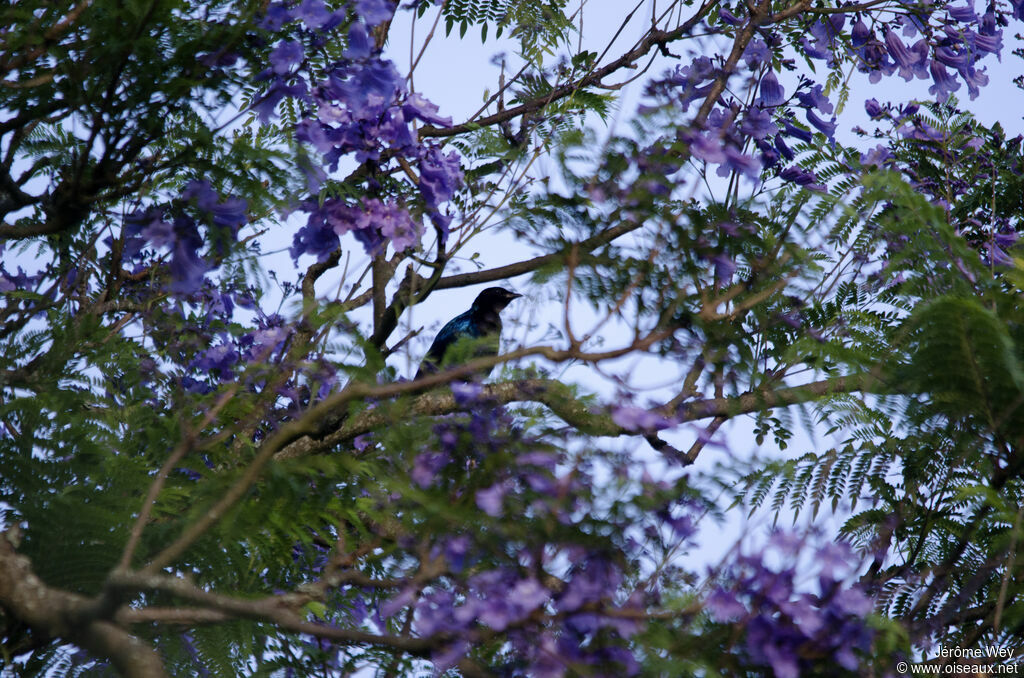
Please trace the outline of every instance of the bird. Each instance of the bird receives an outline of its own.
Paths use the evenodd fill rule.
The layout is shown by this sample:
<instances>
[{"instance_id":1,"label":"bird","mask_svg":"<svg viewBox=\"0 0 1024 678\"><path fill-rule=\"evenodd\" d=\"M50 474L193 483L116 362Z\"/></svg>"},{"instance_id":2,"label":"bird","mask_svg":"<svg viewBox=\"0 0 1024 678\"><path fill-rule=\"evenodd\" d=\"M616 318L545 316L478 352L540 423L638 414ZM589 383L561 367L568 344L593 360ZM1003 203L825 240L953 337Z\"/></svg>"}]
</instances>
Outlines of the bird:
<instances>
[{"instance_id":1,"label":"bird","mask_svg":"<svg viewBox=\"0 0 1024 678\"><path fill-rule=\"evenodd\" d=\"M500 287L491 287L482 291L475 299L469 310L457 316L444 325L429 348L416 373L416 379L438 372L440 368L447 367L472 358L498 355L502 325L499 313L512 301L523 295Z\"/></svg>"}]
</instances>

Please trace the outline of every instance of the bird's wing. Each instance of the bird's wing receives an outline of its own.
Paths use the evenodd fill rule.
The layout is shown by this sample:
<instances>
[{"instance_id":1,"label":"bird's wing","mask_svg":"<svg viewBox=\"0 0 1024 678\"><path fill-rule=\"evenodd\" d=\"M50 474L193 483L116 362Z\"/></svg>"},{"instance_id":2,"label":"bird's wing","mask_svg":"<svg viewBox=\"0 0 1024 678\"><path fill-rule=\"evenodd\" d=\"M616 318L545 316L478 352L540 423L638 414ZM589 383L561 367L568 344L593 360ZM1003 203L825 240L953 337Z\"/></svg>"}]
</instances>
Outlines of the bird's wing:
<instances>
[{"instance_id":1,"label":"bird's wing","mask_svg":"<svg viewBox=\"0 0 1024 678\"><path fill-rule=\"evenodd\" d=\"M464 336L474 337L478 335L477 329L474 325L470 311L466 311L445 324L436 336L421 364L417 372L417 378L425 374L436 372L442 362L446 352L458 339Z\"/></svg>"},{"instance_id":2,"label":"bird's wing","mask_svg":"<svg viewBox=\"0 0 1024 678\"><path fill-rule=\"evenodd\" d=\"M428 356L440 361L443 357L446 350L460 338L464 336L476 337L478 332L468 311L449 321L440 331L428 351Z\"/></svg>"}]
</instances>

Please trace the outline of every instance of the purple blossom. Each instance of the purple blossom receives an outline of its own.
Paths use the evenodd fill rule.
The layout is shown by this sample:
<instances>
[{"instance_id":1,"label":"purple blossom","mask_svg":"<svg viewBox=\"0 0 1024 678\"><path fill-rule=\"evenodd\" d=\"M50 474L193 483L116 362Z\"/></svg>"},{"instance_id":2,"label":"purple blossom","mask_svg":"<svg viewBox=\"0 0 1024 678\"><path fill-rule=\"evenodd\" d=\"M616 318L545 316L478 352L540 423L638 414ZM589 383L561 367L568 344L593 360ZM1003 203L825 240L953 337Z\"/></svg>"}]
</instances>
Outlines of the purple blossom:
<instances>
[{"instance_id":1,"label":"purple blossom","mask_svg":"<svg viewBox=\"0 0 1024 678\"><path fill-rule=\"evenodd\" d=\"M438 115L439 107L417 93L411 93L403 106L403 112L411 118L419 119L434 125L445 127L450 127L452 123L451 117L442 117Z\"/></svg>"},{"instance_id":2,"label":"purple blossom","mask_svg":"<svg viewBox=\"0 0 1024 678\"><path fill-rule=\"evenodd\" d=\"M173 293L186 295L196 292L201 286L207 272L213 269L198 254L194 243L186 239L180 239L175 244L169 266L172 281L167 289Z\"/></svg>"},{"instance_id":3,"label":"purple blossom","mask_svg":"<svg viewBox=\"0 0 1024 678\"><path fill-rule=\"evenodd\" d=\"M755 144L760 153L762 168L769 168L774 167L778 163L780 156L777 150L769 143L763 139L755 140Z\"/></svg>"},{"instance_id":4,"label":"purple blossom","mask_svg":"<svg viewBox=\"0 0 1024 678\"><path fill-rule=\"evenodd\" d=\"M760 95L762 105L769 107L782 105L785 100L784 89L779 83L774 71L770 70L763 75L760 84Z\"/></svg>"},{"instance_id":5,"label":"purple blossom","mask_svg":"<svg viewBox=\"0 0 1024 678\"><path fill-rule=\"evenodd\" d=\"M806 143L810 143L813 137L812 133L794 124L790 120L785 120L783 127L783 131L788 135Z\"/></svg>"},{"instance_id":6,"label":"purple blossom","mask_svg":"<svg viewBox=\"0 0 1024 678\"><path fill-rule=\"evenodd\" d=\"M743 20L737 17L725 7L721 7L719 10L718 15L723 22L730 26L737 26L742 24Z\"/></svg>"},{"instance_id":7,"label":"purple blossom","mask_svg":"<svg viewBox=\"0 0 1024 678\"><path fill-rule=\"evenodd\" d=\"M920 141L928 141L939 142L943 140L944 136L943 132L931 126L922 120L918 119L904 125L897 130L900 135L906 138L914 139Z\"/></svg>"},{"instance_id":8,"label":"purple blossom","mask_svg":"<svg viewBox=\"0 0 1024 678\"><path fill-rule=\"evenodd\" d=\"M420 190L427 204L436 209L441 203L449 201L463 184L464 177L461 168L460 159L457 153L453 151L446 155L442 153L440 147L432 146L424 154L419 166L420 172Z\"/></svg>"},{"instance_id":9,"label":"purple blossom","mask_svg":"<svg viewBox=\"0 0 1024 678\"><path fill-rule=\"evenodd\" d=\"M735 261L731 256L724 254L719 254L712 258L714 266L716 280L724 282L728 280L737 269L737 265Z\"/></svg>"},{"instance_id":10,"label":"purple blossom","mask_svg":"<svg viewBox=\"0 0 1024 678\"><path fill-rule=\"evenodd\" d=\"M960 70L960 74L968 86L969 99L974 100L980 93L980 87L984 87L988 84L989 80L983 69L976 69L972 67Z\"/></svg>"},{"instance_id":11,"label":"purple blossom","mask_svg":"<svg viewBox=\"0 0 1024 678\"><path fill-rule=\"evenodd\" d=\"M829 139L833 138L837 126L834 115L830 121L826 121L822 119L811 109L806 109L805 114L808 122L820 131L826 135Z\"/></svg>"},{"instance_id":12,"label":"purple blossom","mask_svg":"<svg viewBox=\"0 0 1024 678\"><path fill-rule=\"evenodd\" d=\"M828 48L827 44L817 41L813 43L805 36L801 38L800 43L804 51L810 58L828 60L832 60L832 53Z\"/></svg>"},{"instance_id":13,"label":"purple blossom","mask_svg":"<svg viewBox=\"0 0 1024 678\"><path fill-rule=\"evenodd\" d=\"M410 476L415 483L422 488L426 488L434 484L437 474L450 462L451 458L449 455L441 452L425 452L420 454L415 458Z\"/></svg>"},{"instance_id":14,"label":"purple blossom","mask_svg":"<svg viewBox=\"0 0 1024 678\"><path fill-rule=\"evenodd\" d=\"M470 405L477 401L483 390L483 385L478 382L463 382L455 381L449 384L456 404L461 407L465 407Z\"/></svg>"},{"instance_id":15,"label":"purple blossom","mask_svg":"<svg viewBox=\"0 0 1024 678\"><path fill-rule=\"evenodd\" d=\"M773 123L771 115L769 112L759 107L753 107L748 110L740 126L740 132L756 140L762 140L769 135L775 135L778 131L778 127Z\"/></svg>"},{"instance_id":16,"label":"purple blossom","mask_svg":"<svg viewBox=\"0 0 1024 678\"><path fill-rule=\"evenodd\" d=\"M674 73L668 80L673 84L681 85L685 87L696 85L715 76L715 69L711 59L705 56L699 56L692 61L690 65L683 67L677 67Z\"/></svg>"},{"instance_id":17,"label":"purple blossom","mask_svg":"<svg viewBox=\"0 0 1024 678\"><path fill-rule=\"evenodd\" d=\"M830 114L834 112L834 107L823 93L823 86L819 84L811 88L803 91L798 92L797 97L803 106L810 108L815 108L819 111L825 114Z\"/></svg>"},{"instance_id":18,"label":"purple blossom","mask_svg":"<svg viewBox=\"0 0 1024 678\"><path fill-rule=\"evenodd\" d=\"M980 33L976 33L972 31L965 31L966 43L980 53L989 53L996 54L998 59L1003 48L1002 37L1002 31L998 31L991 34Z\"/></svg>"},{"instance_id":19,"label":"purple blossom","mask_svg":"<svg viewBox=\"0 0 1024 678\"><path fill-rule=\"evenodd\" d=\"M148 223L140 230L140 235L152 245L157 248L173 246L176 240L174 224L164 219L163 212L155 209L147 212L147 219Z\"/></svg>"},{"instance_id":20,"label":"purple blossom","mask_svg":"<svg viewBox=\"0 0 1024 678\"><path fill-rule=\"evenodd\" d=\"M297 140L311 146L321 153L328 153L334 149L338 139L337 131L319 121L310 119L303 119L296 124L294 135Z\"/></svg>"},{"instance_id":21,"label":"purple blossom","mask_svg":"<svg viewBox=\"0 0 1024 678\"><path fill-rule=\"evenodd\" d=\"M956 91L960 88L961 84L947 71L945 66L937 60L933 60L930 64L930 70L934 84L929 87L929 93L935 95L937 101L943 103L948 100L951 93Z\"/></svg>"},{"instance_id":22,"label":"purple blossom","mask_svg":"<svg viewBox=\"0 0 1024 678\"><path fill-rule=\"evenodd\" d=\"M475 496L477 506L488 515L496 518L502 516L504 498L509 489L506 483L500 482L488 488L477 491Z\"/></svg>"},{"instance_id":23,"label":"purple blossom","mask_svg":"<svg viewBox=\"0 0 1024 678\"><path fill-rule=\"evenodd\" d=\"M760 163L751 155L745 154L731 146L726 146L724 149L725 159L716 172L717 175L725 177L734 172L738 174L742 175L751 180L756 180L760 173Z\"/></svg>"},{"instance_id":24,"label":"purple blossom","mask_svg":"<svg viewBox=\"0 0 1024 678\"><path fill-rule=\"evenodd\" d=\"M817 183L818 180L814 172L804 170L795 165L782 170L779 175L783 180L791 182L804 187L810 190L824 190L824 187Z\"/></svg>"},{"instance_id":25,"label":"purple blossom","mask_svg":"<svg viewBox=\"0 0 1024 678\"><path fill-rule=\"evenodd\" d=\"M449 567L452 571L457 573L462 571L465 566L465 562L471 545L471 541L469 537L465 535L460 535L444 539L443 553Z\"/></svg>"},{"instance_id":26,"label":"purple blossom","mask_svg":"<svg viewBox=\"0 0 1024 678\"><path fill-rule=\"evenodd\" d=\"M222 381L226 381L232 379L234 375L232 368L238 363L239 355L231 345L223 344L201 351L191 363L190 368L216 372L216 376Z\"/></svg>"},{"instance_id":27,"label":"purple blossom","mask_svg":"<svg viewBox=\"0 0 1024 678\"><path fill-rule=\"evenodd\" d=\"M935 60L940 63L958 70L965 68L969 65L971 61L969 52L965 51L957 51L949 46L940 46L935 48L934 53Z\"/></svg>"},{"instance_id":28,"label":"purple blossom","mask_svg":"<svg viewBox=\"0 0 1024 678\"><path fill-rule=\"evenodd\" d=\"M263 95L253 103L252 108L258 115L263 124L269 122L273 116L278 103L287 96L293 97L304 100L308 100L308 91L305 81L301 80L292 84L288 84L278 77L271 84Z\"/></svg>"},{"instance_id":29,"label":"purple blossom","mask_svg":"<svg viewBox=\"0 0 1024 678\"><path fill-rule=\"evenodd\" d=\"M355 22L349 27L347 44L343 54L344 57L354 60L367 59L372 55L374 45L367 30L366 25L361 22Z\"/></svg>"},{"instance_id":30,"label":"purple blossom","mask_svg":"<svg viewBox=\"0 0 1024 678\"><path fill-rule=\"evenodd\" d=\"M618 589L621 583L622 575L616 567L600 556L596 556L587 559L576 569L557 601L556 606L559 611L570 612L577 610L588 603L598 602Z\"/></svg>"},{"instance_id":31,"label":"purple blossom","mask_svg":"<svg viewBox=\"0 0 1024 678\"><path fill-rule=\"evenodd\" d=\"M854 25L851 34L851 46L855 49L859 49L868 43L873 37L872 33L861 17L858 16L857 20Z\"/></svg>"},{"instance_id":32,"label":"purple blossom","mask_svg":"<svg viewBox=\"0 0 1024 678\"><path fill-rule=\"evenodd\" d=\"M470 591L466 595L465 604L455 608L455 600L448 592L440 591L427 594L417 607L417 628L422 633L433 633L439 631L458 631L478 621L498 631L504 631L511 625L526 619L531 613L550 599L550 592L534 578L521 579L511 570L487 570L474 575L468 582Z\"/></svg>"},{"instance_id":33,"label":"purple blossom","mask_svg":"<svg viewBox=\"0 0 1024 678\"><path fill-rule=\"evenodd\" d=\"M907 48L900 38L891 30L887 30L885 34L885 43L889 53L899 68L899 75L907 81L912 80L915 75L922 79L928 77L926 66L928 47L926 40L921 40L911 48Z\"/></svg>"},{"instance_id":34,"label":"purple blossom","mask_svg":"<svg viewBox=\"0 0 1024 678\"><path fill-rule=\"evenodd\" d=\"M822 575L837 581L854 572L858 561L855 552L847 542L837 541L824 544L816 551L816 561Z\"/></svg>"},{"instance_id":35,"label":"purple blossom","mask_svg":"<svg viewBox=\"0 0 1024 678\"><path fill-rule=\"evenodd\" d=\"M612 408L611 418L613 422L625 430L634 431L655 431L664 429L673 425L672 421L664 416L655 412L634 406L621 406Z\"/></svg>"},{"instance_id":36,"label":"purple blossom","mask_svg":"<svg viewBox=\"0 0 1024 678\"><path fill-rule=\"evenodd\" d=\"M320 30L331 18L331 14L328 10L323 0L303 0L300 4L294 11L294 17L302 20L310 30Z\"/></svg>"},{"instance_id":37,"label":"purple blossom","mask_svg":"<svg viewBox=\"0 0 1024 678\"><path fill-rule=\"evenodd\" d=\"M872 601L856 585L848 586L830 576L839 568L848 573L857 570L851 552L842 545L829 545L819 551L821 595L796 591L796 569L791 567L779 570L767 565L763 556L740 556L705 603L711 617L720 622L743 620L745 651L743 661L752 667L770 667L776 676L796 676L826 671L834 662L852 671L858 668L857 653L870 651L873 632L864 620L873 607ZM794 539L795 553L787 547L782 557L791 563L797 556L804 540ZM777 549L773 539L768 548Z\"/></svg>"},{"instance_id":38,"label":"purple blossom","mask_svg":"<svg viewBox=\"0 0 1024 678\"><path fill-rule=\"evenodd\" d=\"M214 224L219 227L229 229L233 234L248 221L247 204L244 199L233 196L221 201L218 193L214 191L208 181L192 181L188 183L182 197L189 200L195 200L199 208L210 215Z\"/></svg>"},{"instance_id":39,"label":"purple blossom","mask_svg":"<svg viewBox=\"0 0 1024 678\"><path fill-rule=\"evenodd\" d=\"M287 7L284 3L274 2L267 7L266 13L260 24L260 28L272 32L277 32L287 23L293 20L292 10Z\"/></svg>"},{"instance_id":40,"label":"purple blossom","mask_svg":"<svg viewBox=\"0 0 1024 678\"><path fill-rule=\"evenodd\" d=\"M688 138L689 148L692 157L696 159L709 163L718 163L725 161L725 155L720 140L715 136L694 134Z\"/></svg>"},{"instance_id":41,"label":"purple blossom","mask_svg":"<svg viewBox=\"0 0 1024 678\"><path fill-rule=\"evenodd\" d=\"M270 327L256 330L242 337L241 345L251 347L245 358L251 360L280 349L290 334L289 330L283 327Z\"/></svg>"},{"instance_id":42,"label":"purple blossom","mask_svg":"<svg viewBox=\"0 0 1024 678\"><path fill-rule=\"evenodd\" d=\"M791 162L795 158L795 154L787 145L782 134L776 134L774 138L774 145L782 157Z\"/></svg>"},{"instance_id":43,"label":"purple blossom","mask_svg":"<svg viewBox=\"0 0 1024 678\"><path fill-rule=\"evenodd\" d=\"M861 164L865 166L870 166L881 167L886 162L893 158L891 152L884 146L880 144L873 149L861 155L860 160Z\"/></svg>"},{"instance_id":44,"label":"purple blossom","mask_svg":"<svg viewBox=\"0 0 1024 678\"><path fill-rule=\"evenodd\" d=\"M993 243L989 245L987 255L984 259L985 264L989 266L1010 267L1014 266L1014 259L1001 247Z\"/></svg>"},{"instance_id":45,"label":"purple blossom","mask_svg":"<svg viewBox=\"0 0 1024 678\"><path fill-rule=\"evenodd\" d=\"M873 84L878 83L884 75L888 77L896 71L897 66L889 57L885 47L881 42L872 36L868 43L856 51L862 60L858 65L858 70L868 73L869 82Z\"/></svg>"},{"instance_id":46,"label":"purple blossom","mask_svg":"<svg viewBox=\"0 0 1024 678\"><path fill-rule=\"evenodd\" d=\"M756 37L749 42L743 53L743 58L749 68L755 68L771 61L772 53L763 39Z\"/></svg>"},{"instance_id":47,"label":"purple blossom","mask_svg":"<svg viewBox=\"0 0 1024 678\"><path fill-rule=\"evenodd\" d=\"M946 9L952 19L961 23L974 23L978 18L973 5L973 1L969 1L967 5L957 6L948 5Z\"/></svg>"},{"instance_id":48,"label":"purple blossom","mask_svg":"<svg viewBox=\"0 0 1024 678\"><path fill-rule=\"evenodd\" d=\"M676 538L685 541L689 541L697 532L697 524L695 520L695 515L696 511L693 505L688 506L684 506L684 512L679 515L674 515L669 507L656 513L657 517L669 527Z\"/></svg>"},{"instance_id":49,"label":"purple blossom","mask_svg":"<svg viewBox=\"0 0 1024 678\"><path fill-rule=\"evenodd\" d=\"M380 606L380 614L384 619L389 618L413 602L416 596L416 590L410 586L402 590L390 600Z\"/></svg>"},{"instance_id":50,"label":"purple blossom","mask_svg":"<svg viewBox=\"0 0 1024 678\"><path fill-rule=\"evenodd\" d=\"M303 209L311 212L307 224L295 235L290 254L296 259L303 254L314 254L321 262L340 245L337 237L351 232L371 255L389 242L397 252L415 246L422 235L422 223L413 220L405 209L396 204L384 203L380 200L363 198L358 207L351 206L339 199L328 199L321 205L309 200L303 204Z\"/></svg>"},{"instance_id":51,"label":"purple blossom","mask_svg":"<svg viewBox=\"0 0 1024 678\"><path fill-rule=\"evenodd\" d=\"M547 601L550 597L550 592L535 579L531 578L518 581L512 586L506 599L509 605L501 614L495 614L494 607L482 616L480 619L496 630L504 630L508 624L518 622Z\"/></svg>"},{"instance_id":52,"label":"purple blossom","mask_svg":"<svg viewBox=\"0 0 1024 678\"><path fill-rule=\"evenodd\" d=\"M269 58L273 72L277 74L282 75L289 73L294 65L301 64L305 56L303 47L300 41L289 41L281 40L271 53Z\"/></svg>"},{"instance_id":53,"label":"purple blossom","mask_svg":"<svg viewBox=\"0 0 1024 678\"><path fill-rule=\"evenodd\" d=\"M126 226L126 241L132 241L132 248L138 251L147 240L156 248L169 248L171 253L169 264L171 282L167 289L176 294L192 294L200 288L207 272L213 269L198 253L203 246L203 240L195 223L186 216L182 215L169 222L161 209L153 208L143 212L137 212L128 218Z\"/></svg>"},{"instance_id":54,"label":"purple blossom","mask_svg":"<svg viewBox=\"0 0 1024 678\"><path fill-rule=\"evenodd\" d=\"M876 120L880 118L885 114L885 110L875 98L873 98L865 101L865 109L867 113L872 119Z\"/></svg>"},{"instance_id":55,"label":"purple blossom","mask_svg":"<svg viewBox=\"0 0 1024 678\"><path fill-rule=\"evenodd\" d=\"M195 379L186 375L181 378L181 385L185 391L192 394L203 395L210 393L214 390L213 387L206 383Z\"/></svg>"},{"instance_id":56,"label":"purple blossom","mask_svg":"<svg viewBox=\"0 0 1024 678\"><path fill-rule=\"evenodd\" d=\"M293 259L297 260L302 254L309 254L315 256L319 262L323 262L339 247L340 243L338 236L332 227L325 222L322 213L318 212L310 215L306 225L299 229L293 237L293 243L289 251Z\"/></svg>"},{"instance_id":57,"label":"purple blossom","mask_svg":"<svg viewBox=\"0 0 1024 678\"><path fill-rule=\"evenodd\" d=\"M1011 231L1009 232L998 232L993 235L993 242L998 246L1004 248L1009 248L1016 244L1019 238L1018 233Z\"/></svg>"},{"instance_id":58,"label":"purple blossom","mask_svg":"<svg viewBox=\"0 0 1024 678\"><path fill-rule=\"evenodd\" d=\"M925 30L925 25L922 23L920 18L910 13L899 16L899 25L903 27L903 33L904 37L910 38Z\"/></svg>"},{"instance_id":59,"label":"purple blossom","mask_svg":"<svg viewBox=\"0 0 1024 678\"><path fill-rule=\"evenodd\" d=\"M368 26L375 26L391 19L394 12L394 4L385 0L355 0L356 13L365 21Z\"/></svg>"},{"instance_id":60,"label":"purple blossom","mask_svg":"<svg viewBox=\"0 0 1024 678\"><path fill-rule=\"evenodd\" d=\"M837 36L841 33L844 26L846 17L843 13L829 14L826 18L820 19L811 25L810 32L818 41L827 42L831 44Z\"/></svg>"},{"instance_id":61,"label":"purple blossom","mask_svg":"<svg viewBox=\"0 0 1024 678\"><path fill-rule=\"evenodd\" d=\"M842 612L854 617L864 617L872 611L873 607L873 603L869 597L860 589L855 587L842 588L836 592L832 600L838 611Z\"/></svg>"},{"instance_id":62,"label":"purple blossom","mask_svg":"<svg viewBox=\"0 0 1024 678\"><path fill-rule=\"evenodd\" d=\"M396 205L383 204L375 200L364 200L368 218L376 223L382 236L388 240L397 253L413 247L419 242L423 231L422 222L414 221L406 210Z\"/></svg>"},{"instance_id":63,"label":"purple blossom","mask_svg":"<svg viewBox=\"0 0 1024 678\"><path fill-rule=\"evenodd\" d=\"M326 96L331 100L342 101L354 120L375 120L387 109L396 103L399 96L405 92L405 81L391 61L381 60L373 60L358 67L337 69L319 86L322 92L320 96L322 103L331 103L322 99Z\"/></svg>"}]
</instances>

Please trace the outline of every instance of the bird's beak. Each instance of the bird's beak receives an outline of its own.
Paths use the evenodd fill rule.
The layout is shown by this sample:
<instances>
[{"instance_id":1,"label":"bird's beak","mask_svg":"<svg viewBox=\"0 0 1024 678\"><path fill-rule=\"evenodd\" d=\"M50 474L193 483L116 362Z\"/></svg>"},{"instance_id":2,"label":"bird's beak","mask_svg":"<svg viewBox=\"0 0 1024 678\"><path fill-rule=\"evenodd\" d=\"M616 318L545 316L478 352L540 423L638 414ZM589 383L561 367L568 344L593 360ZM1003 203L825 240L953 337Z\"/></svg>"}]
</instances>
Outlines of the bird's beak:
<instances>
[{"instance_id":1,"label":"bird's beak","mask_svg":"<svg viewBox=\"0 0 1024 678\"><path fill-rule=\"evenodd\" d=\"M522 294L513 292L510 292L509 297L510 301L523 296Z\"/></svg>"}]
</instances>

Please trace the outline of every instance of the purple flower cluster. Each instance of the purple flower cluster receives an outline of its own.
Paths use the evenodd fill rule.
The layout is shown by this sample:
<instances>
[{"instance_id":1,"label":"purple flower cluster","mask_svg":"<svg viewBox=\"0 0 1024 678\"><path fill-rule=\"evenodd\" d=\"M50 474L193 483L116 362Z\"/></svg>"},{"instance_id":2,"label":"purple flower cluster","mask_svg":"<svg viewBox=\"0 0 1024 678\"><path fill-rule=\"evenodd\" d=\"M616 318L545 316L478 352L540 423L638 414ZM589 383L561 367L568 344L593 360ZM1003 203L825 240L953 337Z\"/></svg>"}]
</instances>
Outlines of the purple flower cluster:
<instances>
[{"instance_id":1,"label":"purple flower cluster","mask_svg":"<svg viewBox=\"0 0 1024 678\"><path fill-rule=\"evenodd\" d=\"M649 595L632 589L614 548L601 548L598 541L587 538L585 547L577 543L579 534L593 523L593 487L586 471L578 468L559 473L559 454L534 448L503 407L485 398L479 384L453 384L452 391L464 412L446 418L434 425L435 441L414 458L410 475L414 487L447 497L462 496L479 511L469 532L445 535L434 543L431 558L443 558L449 575L430 583L413 585L399 591L380 607L383 617L411 607L416 631L422 635L450 634L454 639L431 655L436 667L442 671L453 665L479 638L499 631L507 642L510 676L563 676L589 666L600 672L615 670L630 676L639 670L637 662L629 648L629 639L639 630ZM655 532L687 540L695 532L691 514L678 509L678 498L674 492L668 497L647 497L657 515ZM550 515L552 524L562 526L540 543L519 533L519 516L542 524ZM495 536L508 530L511 517L511 539L499 538L500 546L495 551Z\"/></svg>"},{"instance_id":2,"label":"purple flower cluster","mask_svg":"<svg viewBox=\"0 0 1024 678\"><path fill-rule=\"evenodd\" d=\"M182 199L164 207L154 207L136 211L127 217L123 235L122 258L134 264L136 271L144 268L150 259L143 253L147 245L155 249L164 249L170 252L169 269L171 281L168 290L181 296L196 293L202 286L206 273L216 267L208 259L200 255L205 243L200 227L205 221L207 234L215 246L216 254L223 254L228 244L236 239L238 230L247 220L247 203L236 196L224 199L205 181L190 181L181 194ZM198 220L182 208L187 205L196 209Z\"/></svg>"},{"instance_id":3,"label":"purple flower cluster","mask_svg":"<svg viewBox=\"0 0 1024 678\"><path fill-rule=\"evenodd\" d=\"M433 586L422 591L417 599L414 588L404 589L380 608L382 616L389 616L410 605L415 609L415 628L421 635L452 634L458 639L434 652L431 658L439 671L447 670L465 653L481 628L505 633L520 670L509 675L564 677L571 667L590 666L607 670L615 666L626 675L634 675L640 668L624 642L639 630L639 625L623 612L638 612L644 596L632 595L623 605L613 606L610 599L623 582L621 571L599 555L574 547L563 554L573 563L560 592L551 591L533 575L535 567L501 567L478 572L452 587Z\"/></svg>"},{"instance_id":4,"label":"purple flower cluster","mask_svg":"<svg viewBox=\"0 0 1024 678\"><path fill-rule=\"evenodd\" d=\"M389 242L397 252L413 247L418 243L423 231L422 223L415 221L405 209L398 205L364 197L354 207L341 199L329 198L321 204L315 204L311 201L304 202L304 207L310 214L307 224L296 233L290 252L296 260L303 253L316 255L319 261L325 260L340 244L339 236L351 232L369 254L377 254Z\"/></svg>"},{"instance_id":5,"label":"purple flower cluster","mask_svg":"<svg viewBox=\"0 0 1024 678\"><path fill-rule=\"evenodd\" d=\"M270 66L258 78L269 82L266 91L254 107L264 121L269 120L281 99L287 96L303 102L311 111L295 125L294 138L318 152L329 172L337 171L342 158L351 157L358 163L383 164L398 156L419 166L418 189L423 202L422 212L432 220L444 241L447 236L450 217L441 212L441 205L451 200L464 181L458 154L452 151L445 154L436 144L417 141L412 124L417 121L443 126L451 125L451 119L439 116L438 108L419 94L408 92L405 80L392 62L381 58L367 29L391 18L395 5L384 0L358 0L354 5L356 19L348 26L347 45L342 58L323 71L318 81L312 83L303 70L307 58L301 41L283 39L270 55ZM385 199L366 199L356 205L334 199L325 201L308 200L300 207L310 215L307 225L296 235L290 253L295 258L308 253L322 260L340 245L337 236L350 231L370 254L389 244L399 251L417 246L424 230L414 217L396 202ZM312 34L310 40L320 40L320 34L347 19L347 8L330 14L319 0L307 0L294 8L279 2L271 4L264 24L276 31L300 19ZM317 190L325 174L316 168L310 172L310 190ZM380 186L370 178L371 188ZM362 216L352 213L361 209Z\"/></svg>"},{"instance_id":6,"label":"purple flower cluster","mask_svg":"<svg viewBox=\"0 0 1024 678\"><path fill-rule=\"evenodd\" d=\"M745 630L741 659L752 667L770 668L778 678L793 678L834 665L855 673L860 663L857 653L869 653L874 633L866 620L873 608L872 600L855 584L847 584L843 581L854 572L856 563L853 551L845 544L828 544L816 550L811 566L818 570L817 593L799 592L797 588L798 569L795 563L802 551L802 541L790 534L776 533L764 554L739 556L720 578L720 583L706 599L707 610L713 619ZM768 565L775 560L786 562L783 566Z\"/></svg>"},{"instance_id":7,"label":"purple flower cluster","mask_svg":"<svg viewBox=\"0 0 1024 678\"><path fill-rule=\"evenodd\" d=\"M941 102L965 83L972 100L989 79L977 62L989 54L999 54L1003 46L1001 26L1007 25L1007 18L992 5L980 16L970 4L933 9L930 15L905 15L884 23L867 24L865 15L853 15L851 29L846 29L848 17L840 12L808 22L807 31L794 45L810 59L824 60L832 68L842 58L852 59L875 83L883 76L899 75L905 79L932 79L931 93ZM762 170L785 165L776 171L781 179L815 190L827 190L814 173L791 164L795 157L789 141L810 143L816 131L833 141L837 126L834 109L821 85L804 79L790 98L776 76L772 55L782 45L783 37L771 31L751 40L743 54L743 61L750 73L758 95L749 105L725 95L720 97L702 129L691 129L682 133L693 159L718 166L717 174L727 176L734 171L756 181ZM702 55L648 86L647 94L668 101L679 111L687 111L693 103L706 98L725 63ZM744 21L726 8L718 10L719 25L707 27L712 31L730 30ZM1012 4L1012 16L1024 15L1024 0ZM759 151L757 160L744 151L750 143ZM907 133L927 136L931 132L918 126ZM793 109L803 110L803 122L798 122ZM906 38L918 39L908 45Z\"/></svg>"},{"instance_id":8,"label":"purple flower cluster","mask_svg":"<svg viewBox=\"0 0 1024 678\"><path fill-rule=\"evenodd\" d=\"M971 100L979 94L979 87L988 84L988 76L975 64L989 54L999 54L1002 48L1002 31L996 27L1006 25L1006 16L996 13L994 4L979 18L971 4L962 6L946 6L946 16L939 16L937 11L930 17L935 23L925 23L909 15L901 18L903 38L897 32L898 24L869 27L861 16L856 19L851 35L850 50L858 59L858 69L868 74L871 82L878 82L882 76L897 74L905 80L932 78L933 83L929 90L940 103L946 101L951 93L960 89L961 82L966 83ZM903 37L913 38L919 35L923 36L911 44L904 43ZM1013 4L1013 16L1019 14L1022 3Z\"/></svg>"}]
</instances>

